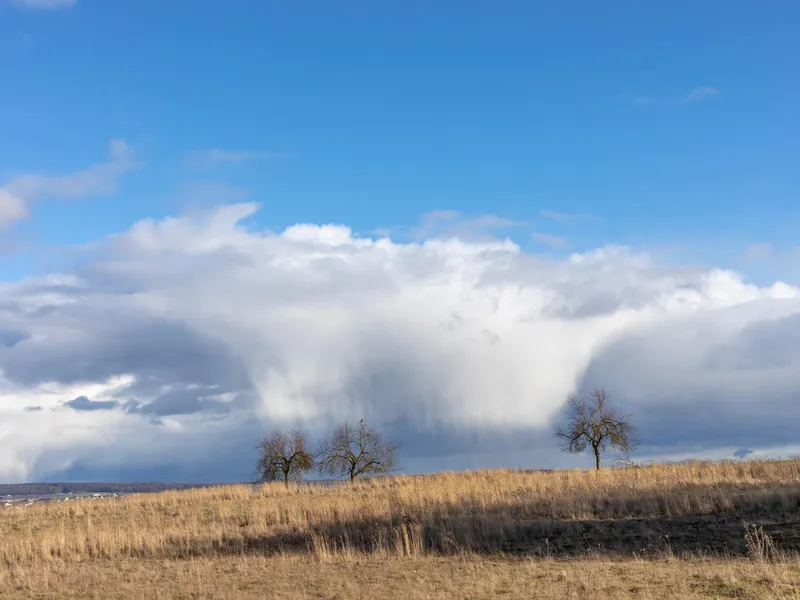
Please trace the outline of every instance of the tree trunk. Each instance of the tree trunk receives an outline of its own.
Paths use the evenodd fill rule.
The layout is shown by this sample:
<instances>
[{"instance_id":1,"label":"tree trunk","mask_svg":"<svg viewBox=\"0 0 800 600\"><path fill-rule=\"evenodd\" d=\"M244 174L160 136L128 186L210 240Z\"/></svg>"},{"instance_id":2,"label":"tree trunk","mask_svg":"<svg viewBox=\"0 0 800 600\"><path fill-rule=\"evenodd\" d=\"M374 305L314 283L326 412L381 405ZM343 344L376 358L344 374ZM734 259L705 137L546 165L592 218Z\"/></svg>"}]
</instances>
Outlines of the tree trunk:
<instances>
[{"instance_id":1,"label":"tree trunk","mask_svg":"<svg viewBox=\"0 0 800 600\"><path fill-rule=\"evenodd\" d=\"M600 468L600 454L599 447L595 447L593 448L594 452L596 461L596 469L599 470Z\"/></svg>"},{"instance_id":2,"label":"tree trunk","mask_svg":"<svg viewBox=\"0 0 800 600\"><path fill-rule=\"evenodd\" d=\"M289 471L287 470L288 471L284 471L284 483L286 488L290 487L289 486Z\"/></svg>"}]
</instances>

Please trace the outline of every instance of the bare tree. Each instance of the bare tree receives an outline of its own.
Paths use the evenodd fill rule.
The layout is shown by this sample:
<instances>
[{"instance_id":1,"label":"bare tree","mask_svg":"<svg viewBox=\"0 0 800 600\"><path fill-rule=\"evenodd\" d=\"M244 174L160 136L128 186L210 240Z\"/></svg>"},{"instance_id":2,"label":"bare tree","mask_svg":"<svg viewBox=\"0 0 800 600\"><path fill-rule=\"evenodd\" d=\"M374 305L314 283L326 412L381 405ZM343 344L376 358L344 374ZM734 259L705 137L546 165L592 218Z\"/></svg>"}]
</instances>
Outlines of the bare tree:
<instances>
[{"instance_id":1,"label":"bare tree","mask_svg":"<svg viewBox=\"0 0 800 600\"><path fill-rule=\"evenodd\" d=\"M635 436L635 429L627 415L620 414L609 405L610 395L602 387L593 391L587 401L574 395L567 397L566 427L558 428L555 432L556 437L562 441L562 450L571 453L581 453L590 446L594 452L596 468L600 469L600 452L612 448L622 451L627 456L638 445Z\"/></svg>"},{"instance_id":2,"label":"bare tree","mask_svg":"<svg viewBox=\"0 0 800 600\"><path fill-rule=\"evenodd\" d=\"M349 476L351 482L357 477L363 475L388 473L396 469L396 454L401 446L400 442L383 440L382 435L361 419L355 428L347 422L336 428L331 437L322 444L317 454L317 463L320 473L340 477Z\"/></svg>"},{"instance_id":3,"label":"bare tree","mask_svg":"<svg viewBox=\"0 0 800 600\"><path fill-rule=\"evenodd\" d=\"M263 482L275 481L282 479L287 487L290 481L298 481L302 479L303 474L310 471L314 465L314 456L307 448L307 433L297 430L292 430L288 432L276 431L262 440L258 446L259 456L256 469L258 481Z\"/></svg>"}]
</instances>

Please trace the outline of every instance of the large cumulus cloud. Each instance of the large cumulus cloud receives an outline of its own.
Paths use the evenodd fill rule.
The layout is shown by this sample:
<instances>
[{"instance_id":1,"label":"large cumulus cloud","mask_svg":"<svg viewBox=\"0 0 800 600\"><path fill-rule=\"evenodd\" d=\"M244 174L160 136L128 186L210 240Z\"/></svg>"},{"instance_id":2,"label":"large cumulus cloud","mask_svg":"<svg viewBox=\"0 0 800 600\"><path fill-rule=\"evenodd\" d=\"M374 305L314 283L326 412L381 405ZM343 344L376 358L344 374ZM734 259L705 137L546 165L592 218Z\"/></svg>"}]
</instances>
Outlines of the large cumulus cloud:
<instances>
[{"instance_id":1,"label":"large cumulus cloud","mask_svg":"<svg viewBox=\"0 0 800 600\"><path fill-rule=\"evenodd\" d=\"M242 224L257 208L243 204L222 206L201 215L137 223L130 230L87 246L72 271L0 286L0 444L0 479L72 476L203 479L240 479L249 473L253 443L266 429L300 423L317 435L338 420L365 417L406 440L405 457L410 470L480 466L554 466L570 462L555 451L549 430L566 394L605 384L640 423L647 452L664 454L741 447L762 448L793 443L790 423L800 420L796 391L800 386L800 291L783 283L758 288L725 270L664 268L643 255L613 246L559 260L527 254L510 241L431 240L410 244L356 237L344 226L297 225L279 233L257 231Z\"/></svg>"}]
</instances>

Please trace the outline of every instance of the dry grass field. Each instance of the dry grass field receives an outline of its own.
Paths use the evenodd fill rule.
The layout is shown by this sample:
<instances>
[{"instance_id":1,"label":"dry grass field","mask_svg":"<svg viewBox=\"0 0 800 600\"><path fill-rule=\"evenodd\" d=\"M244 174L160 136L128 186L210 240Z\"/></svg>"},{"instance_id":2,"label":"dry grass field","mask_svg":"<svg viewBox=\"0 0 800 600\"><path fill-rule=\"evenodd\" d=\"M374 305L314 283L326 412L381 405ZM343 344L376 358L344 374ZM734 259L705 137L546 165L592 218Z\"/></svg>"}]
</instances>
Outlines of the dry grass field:
<instances>
[{"instance_id":1,"label":"dry grass field","mask_svg":"<svg viewBox=\"0 0 800 600\"><path fill-rule=\"evenodd\" d=\"M0 598L313 598L317 599L384 598L567 598L599 600L609 598L680 599L709 598L800 599L800 460L678 464L613 470L540 472L496 471L382 478L335 486L232 486L105 499L41 504L0 510Z\"/></svg>"}]
</instances>

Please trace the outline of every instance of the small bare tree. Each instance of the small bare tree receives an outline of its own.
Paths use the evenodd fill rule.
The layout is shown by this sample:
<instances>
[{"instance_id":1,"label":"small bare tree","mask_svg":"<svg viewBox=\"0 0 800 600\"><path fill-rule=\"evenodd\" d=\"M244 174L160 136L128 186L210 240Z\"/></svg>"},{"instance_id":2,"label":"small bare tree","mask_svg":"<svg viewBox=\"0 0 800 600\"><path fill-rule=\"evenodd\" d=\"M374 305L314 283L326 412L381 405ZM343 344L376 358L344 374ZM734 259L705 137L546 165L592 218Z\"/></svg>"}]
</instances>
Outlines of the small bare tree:
<instances>
[{"instance_id":1,"label":"small bare tree","mask_svg":"<svg viewBox=\"0 0 800 600\"><path fill-rule=\"evenodd\" d=\"M259 454L256 471L259 482L268 482L282 479L287 487L291 481L300 481L305 473L309 472L314 466L314 456L307 448L307 433L297 430L292 430L288 432L276 431L262 440L258 446Z\"/></svg>"},{"instance_id":2,"label":"small bare tree","mask_svg":"<svg viewBox=\"0 0 800 600\"><path fill-rule=\"evenodd\" d=\"M384 474L396 469L396 454L401 446L400 442L383 440L382 435L361 419L355 428L347 422L336 428L331 437L321 445L316 457L319 473L339 477L349 476L351 482L361 475Z\"/></svg>"},{"instance_id":3,"label":"small bare tree","mask_svg":"<svg viewBox=\"0 0 800 600\"><path fill-rule=\"evenodd\" d=\"M562 441L562 451L581 454L587 447L591 447L594 453L596 468L600 469L600 452L612 447L623 452L627 456L638 445L635 436L635 429L630 420L630 416L620 414L609 405L610 395L602 387L593 391L587 401L571 394L567 399L566 427L560 427L555 432L556 437Z\"/></svg>"}]
</instances>

